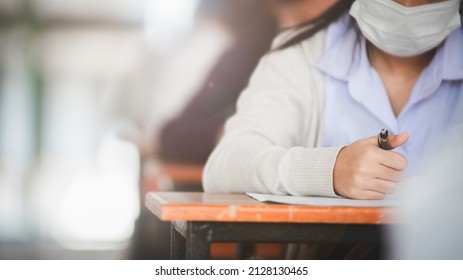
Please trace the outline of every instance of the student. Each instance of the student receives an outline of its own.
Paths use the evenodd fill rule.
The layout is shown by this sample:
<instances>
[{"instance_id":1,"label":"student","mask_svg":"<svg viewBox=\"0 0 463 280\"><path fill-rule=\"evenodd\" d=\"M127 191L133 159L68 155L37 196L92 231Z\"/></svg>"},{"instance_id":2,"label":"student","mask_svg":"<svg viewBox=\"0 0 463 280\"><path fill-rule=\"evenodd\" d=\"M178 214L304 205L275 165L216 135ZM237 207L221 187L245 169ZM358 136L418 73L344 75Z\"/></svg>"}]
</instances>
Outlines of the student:
<instances>
[{"instance_id":1,"label":"student","mask_svg":"<svg viewBox=\"0 0 463 280\"><path fill-rule=\"evenodd\" d=\"M338 196L357 199L381 199L396 190L396 185L405 175L413 172L428 147L439 142L437 136L444 135L463 119L463 31L461 27L461 0L436 1L418 0L340 0L319 18L308 23L283 38L291 37L262 59L248 86L239 99L237 112L227 123L224 137L208 160L203 179L204 189L209 192L252 192L295 195ZM379 149L376 135L383 127L395 135L388 137L393 151Z\"/></svg>"}]
</instances>

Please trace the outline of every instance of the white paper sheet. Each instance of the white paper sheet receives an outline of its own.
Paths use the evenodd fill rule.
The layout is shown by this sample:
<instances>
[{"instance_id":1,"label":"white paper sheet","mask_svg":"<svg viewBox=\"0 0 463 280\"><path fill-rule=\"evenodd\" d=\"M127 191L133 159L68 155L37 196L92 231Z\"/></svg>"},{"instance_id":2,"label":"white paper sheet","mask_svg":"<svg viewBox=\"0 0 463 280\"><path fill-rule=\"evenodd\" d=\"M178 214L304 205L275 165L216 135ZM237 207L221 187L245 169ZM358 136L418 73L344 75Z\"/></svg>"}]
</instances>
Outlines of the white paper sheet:
<instances>
[{"instance_id":1,"label":"white paper sheet","mask_svg":"<svg viewBox=\"0 0 463 280\"><path fill-rule=\"evenodd\" d=\"M259 201L264 202L273 202L277 203L298 205L317 206L338 206L361 207L398 207L398 200L392 198L381 200L357 200L342 198L314 197L289 196L285 195L274 195L251 193L247 193L247 195Z\"/></svg>"}]
</instances>

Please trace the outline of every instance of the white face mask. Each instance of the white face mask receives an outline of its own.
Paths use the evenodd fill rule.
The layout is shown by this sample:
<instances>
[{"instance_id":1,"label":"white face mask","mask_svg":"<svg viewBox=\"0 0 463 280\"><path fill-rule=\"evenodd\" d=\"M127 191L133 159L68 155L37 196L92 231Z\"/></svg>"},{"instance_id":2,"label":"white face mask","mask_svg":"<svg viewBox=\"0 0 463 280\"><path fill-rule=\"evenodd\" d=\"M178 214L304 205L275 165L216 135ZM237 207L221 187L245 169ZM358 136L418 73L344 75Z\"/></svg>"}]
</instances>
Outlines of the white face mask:
<instances>
[{"instance_id":1,"label":"white face mask","mask_svg":"<svg viewBox=\"0 0 463 280\"><path fill-rule=\"evenodd\" d=\"M392 0L356 0L350 10L350 14L355 18L362 33L369 41L377 47L385 52L396 56L405 57L412 56L424 53L438 46L452 31L461 26L459 11L460 0L450 0L432 4L428 4L412 7L406 7L397 3Z\"/></svg>"}]
</instances>

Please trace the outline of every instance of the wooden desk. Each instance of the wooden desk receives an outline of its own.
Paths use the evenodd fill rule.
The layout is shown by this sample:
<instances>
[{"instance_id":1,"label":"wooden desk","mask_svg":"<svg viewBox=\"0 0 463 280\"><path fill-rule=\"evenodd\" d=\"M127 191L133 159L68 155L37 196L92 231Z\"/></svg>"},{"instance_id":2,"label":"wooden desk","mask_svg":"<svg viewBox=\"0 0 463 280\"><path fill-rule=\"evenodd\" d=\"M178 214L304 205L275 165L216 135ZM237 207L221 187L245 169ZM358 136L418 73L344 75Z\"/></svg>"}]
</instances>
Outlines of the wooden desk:
<instances>
[{"instance_id":1,"label":"wooden desk","mask_svg":"<svg viewBox=\"0 0 463 280\"><path fill-rule=\"evenodd\" d=\"M146 205L150 211L163 221L170 221L172 225L172 259L209 259L210 242L257 242L280 243L335 243L339 241L339 233L348 225L355 229L356 234L344 236L343 241L347 243L362 243L371 244L380 242L379 235L381 225L391 223L395 210L390 208L329 207L318 207L275 204L258 202L244 194L217 194L166 192L152 192L146 196Z\"/></svg>"}]
</instances>

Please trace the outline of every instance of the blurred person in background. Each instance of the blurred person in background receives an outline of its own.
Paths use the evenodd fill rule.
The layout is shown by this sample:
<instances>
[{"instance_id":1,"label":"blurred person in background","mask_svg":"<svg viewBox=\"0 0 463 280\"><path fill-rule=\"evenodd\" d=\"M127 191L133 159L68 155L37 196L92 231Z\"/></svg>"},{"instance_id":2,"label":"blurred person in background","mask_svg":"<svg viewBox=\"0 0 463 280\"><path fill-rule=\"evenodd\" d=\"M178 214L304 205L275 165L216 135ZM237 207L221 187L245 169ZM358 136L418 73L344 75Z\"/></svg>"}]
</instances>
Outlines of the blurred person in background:
<instances>
[{"instance_id":1,"label":"blurred person in background","mask_svg":"<svg viewBox=\"0 0 463 280\"><path fill-rule=\"evenodd\" d=\"M251 1L258 5L257 12L240 14L239 19L241 32L235 32L236 38L234 45L222 56L210 72L202 85L179 115L174 118L163 127L159 136L159 145L157 149L157 154L162 162L203 165L216 144L225 120L234 113L236 100L247 84L250 76L261 57L270 49L272 41L278 32L298 25L319 15L336 1L334 0L327 1L315 0L269 0L264 3L259 1Z\"/></svg>"},{"instance_id":2,"label":"blurred person in background","mask_svg":"<svg viewBox=\"0 0 463 280\"><path fill-rule=\"evenodd\" d=\"M201 0L198 5L195 17L196 26L192 36L185 42L183 47L176 52L172 53L159 68L161 72L157 74L153 82L154 86L152 92L153 99L149 104L150 118L147 125L148 140L142 145L144 168L144 176L148 182L155 175L149 171L151 165L153 149L157 142L157 136L162 125L180 110L196 90L204 81L207 74L222 54L228 50L234 43L240 41L245 33L256 37L263 31L268 37L267 42L274 36L274 20L270 15L264 0L239 0L235 1L223 0ZM156 220L143 204L145 193L142 188L140 198L141 209L134 234L130 259L170 259L170 224ZM270 28L271 32L265 31Z\"/></svg>"}]
</instances>

